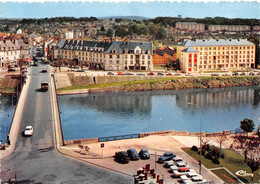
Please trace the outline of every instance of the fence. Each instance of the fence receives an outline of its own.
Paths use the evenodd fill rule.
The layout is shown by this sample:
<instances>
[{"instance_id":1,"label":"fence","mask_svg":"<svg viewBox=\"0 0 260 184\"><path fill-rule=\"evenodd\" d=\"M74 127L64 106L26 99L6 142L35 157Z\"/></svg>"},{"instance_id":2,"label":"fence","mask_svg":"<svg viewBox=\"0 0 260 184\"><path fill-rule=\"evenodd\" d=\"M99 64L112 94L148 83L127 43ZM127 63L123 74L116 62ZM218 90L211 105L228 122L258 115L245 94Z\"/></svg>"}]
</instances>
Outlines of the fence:
<instances>
[{"instance_id":1,"label":"fence","mask_svg":"<svg viewBox=\"0 0 260 184\"><path fill-rule=\"evenodd\" d=\"M112 136L106 137L102 137L98 138L98 141L101 142L112 141L116 140L129 139L136 138L140 138L140 134L129 134L127 135Z\"/></svg>"}]
</instances>

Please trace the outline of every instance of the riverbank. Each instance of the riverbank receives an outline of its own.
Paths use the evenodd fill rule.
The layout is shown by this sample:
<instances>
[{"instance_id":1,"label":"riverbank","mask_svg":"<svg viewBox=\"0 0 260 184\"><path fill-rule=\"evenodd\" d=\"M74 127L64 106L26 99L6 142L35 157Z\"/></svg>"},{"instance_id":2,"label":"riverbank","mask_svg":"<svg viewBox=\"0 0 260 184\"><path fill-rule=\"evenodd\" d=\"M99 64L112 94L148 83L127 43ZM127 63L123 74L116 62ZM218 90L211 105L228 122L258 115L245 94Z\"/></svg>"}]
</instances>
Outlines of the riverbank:
<instances>
[{"instance_id":1,"label":"riverbank","mask_svg":"<svg viewBox=\"0 0 260 184\"><path fill-rule=\"evenodd\" d=\"M200 77L165 77L161 78L155 76L153 77L146 77L120 76L100 76L96 77L88 76L74 76L68 75L67 77L70 82L66 81L66 84L61 84L64 83L64 77L56 77L57 81L59 85L57 92L59 95L84 93L109 92L134 91L143 91L166 90L193 89L204 88L221 88L239 86L252 86L260 84L260 76L236 76ZM96 84L92 84L93 80L95 80Z\"/></svg>"}]
</instances>

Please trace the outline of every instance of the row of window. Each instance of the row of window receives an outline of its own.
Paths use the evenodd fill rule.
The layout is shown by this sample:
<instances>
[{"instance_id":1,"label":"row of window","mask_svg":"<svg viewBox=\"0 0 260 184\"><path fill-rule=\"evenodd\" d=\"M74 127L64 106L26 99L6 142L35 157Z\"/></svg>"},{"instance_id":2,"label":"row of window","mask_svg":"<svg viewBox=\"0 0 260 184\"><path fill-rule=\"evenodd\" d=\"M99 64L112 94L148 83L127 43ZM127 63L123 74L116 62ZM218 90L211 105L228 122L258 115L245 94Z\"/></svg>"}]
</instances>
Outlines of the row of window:
<instances>
[{"instance_id":1,"label":"row of window","mask_svg":"<svg viewBox=\"0 0 260 184\"><path fill-rule=\"evenodd\" d=\"M236 50L240 49L240 50L244 49L242 50L249 49L254 49L254 46L230 46L232 47L228 46L224 46L226 47L195 47L195 49L199 51L206 50L231 50L235 49Z\"/></svg>"}]
</instances>

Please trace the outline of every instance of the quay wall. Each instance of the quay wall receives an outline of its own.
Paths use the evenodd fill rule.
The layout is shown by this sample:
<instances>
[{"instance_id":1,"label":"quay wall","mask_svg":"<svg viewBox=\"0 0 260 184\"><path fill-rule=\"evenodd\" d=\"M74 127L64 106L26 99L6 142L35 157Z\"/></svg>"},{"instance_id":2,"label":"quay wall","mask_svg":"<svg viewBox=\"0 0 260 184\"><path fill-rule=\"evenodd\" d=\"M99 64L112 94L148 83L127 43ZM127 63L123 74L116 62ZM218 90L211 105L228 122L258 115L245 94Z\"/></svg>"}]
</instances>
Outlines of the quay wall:
<instances>
[{"instance_id":1,"label":"quay wall","mask_svg":"<svg viewBox=\"0 0 260 184\"><path fill-rule=\"evenodd\" d=\"M200 132L192 133L191 133L188 131L177 131L177 132L173 130L168 130L166 131L160 131L141 133L139 134L139 138L143 138L144 137L156 135L163 136L195 136L199 137L200 136ZM64 143L66 145L76 144L77 145L82 144L86 144L95 143L99 142L99 138L89 138L85 139L69 140L65 140ZM224 131L212 133L208 133L202 132L201 131L201 136L206 137L217 136L226 135L230 135L231 133L231 131L230 130L226 130Z\"/></svg>"}]
</instances>

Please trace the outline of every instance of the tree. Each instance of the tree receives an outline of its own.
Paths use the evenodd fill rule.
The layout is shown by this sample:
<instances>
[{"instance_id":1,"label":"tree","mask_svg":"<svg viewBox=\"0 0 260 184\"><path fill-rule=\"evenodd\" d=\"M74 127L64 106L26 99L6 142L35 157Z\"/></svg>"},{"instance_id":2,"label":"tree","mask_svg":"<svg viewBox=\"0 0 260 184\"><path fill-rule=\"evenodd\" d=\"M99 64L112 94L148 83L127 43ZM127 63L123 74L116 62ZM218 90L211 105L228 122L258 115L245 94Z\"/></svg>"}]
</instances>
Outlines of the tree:
<instances>
[{"instance_id":1,"label":"tree","mask_svg":"<svg viewBox=\"0 0 260 184\"><path fill-rule=\"evenodd\" d=\"M118 27L115 32L115 35L121 37L125 37L127 34L127 30L122 27Z\"/></svg>"},{"instance_id":2,"label":"tree","mask_svg":"<svg viewBox=\"0 0 260 184\"><path fill-rule=\"evenodd\" d=\"M215 139L219 144L219 148L221 149L222 145L223 142L227 140L227 136L225 134L221 134L223 135L216 136Z\"/></svg>"},{"instance_id":3,"label":"tree","mask_svg":"<svg viewBox=\"0 0 260 184\"><path fill-rule=\"evenodd\" d=\"M168 58L166 59L167 67L172 67L173 66L173 62L175 62L170 58Z\"/></svg>"},{"instance_id":4,"label":"tree","mask_svg":"<svg viewBox=\"0 0 260 184\"><path fill-rule=\"evenodd\" d=\"M166 29L161 27L161 29L160 27L156 35L156 38L160 40L165 39L167 36L167 30Z\"/></svg>"},{"instance_id":5,"label":"tree","mask_svg":"<svg viewBox=\"0 0 260 184\"><path fill-rule=\"evenodd\" d=\"M113 37L114 31L113 33L113 29L109 28L106 34L107 37Z\"/></svg>"},{"instance_id":6,"label":"tree","mask_svg":"<svg viewBox=\"0 0 260 184\"><path fill-rule=\"evenodd\" d=\"M253 120L246 118L240 122L240 127L243 131L247 132L247 136L248 136L248 132L252 132L254 129L254 124Z\"/></svg>"},{"instance_id":7,"label":"tree","mask_svg":"<svg viewBox=\"0 0 260 184\"><path fill-rule=\"evenodd\" d=\"M103 32L106 31L104 27L105 26L101 26L100 32L101 31Z\"/></svg>"}]
</instances>

